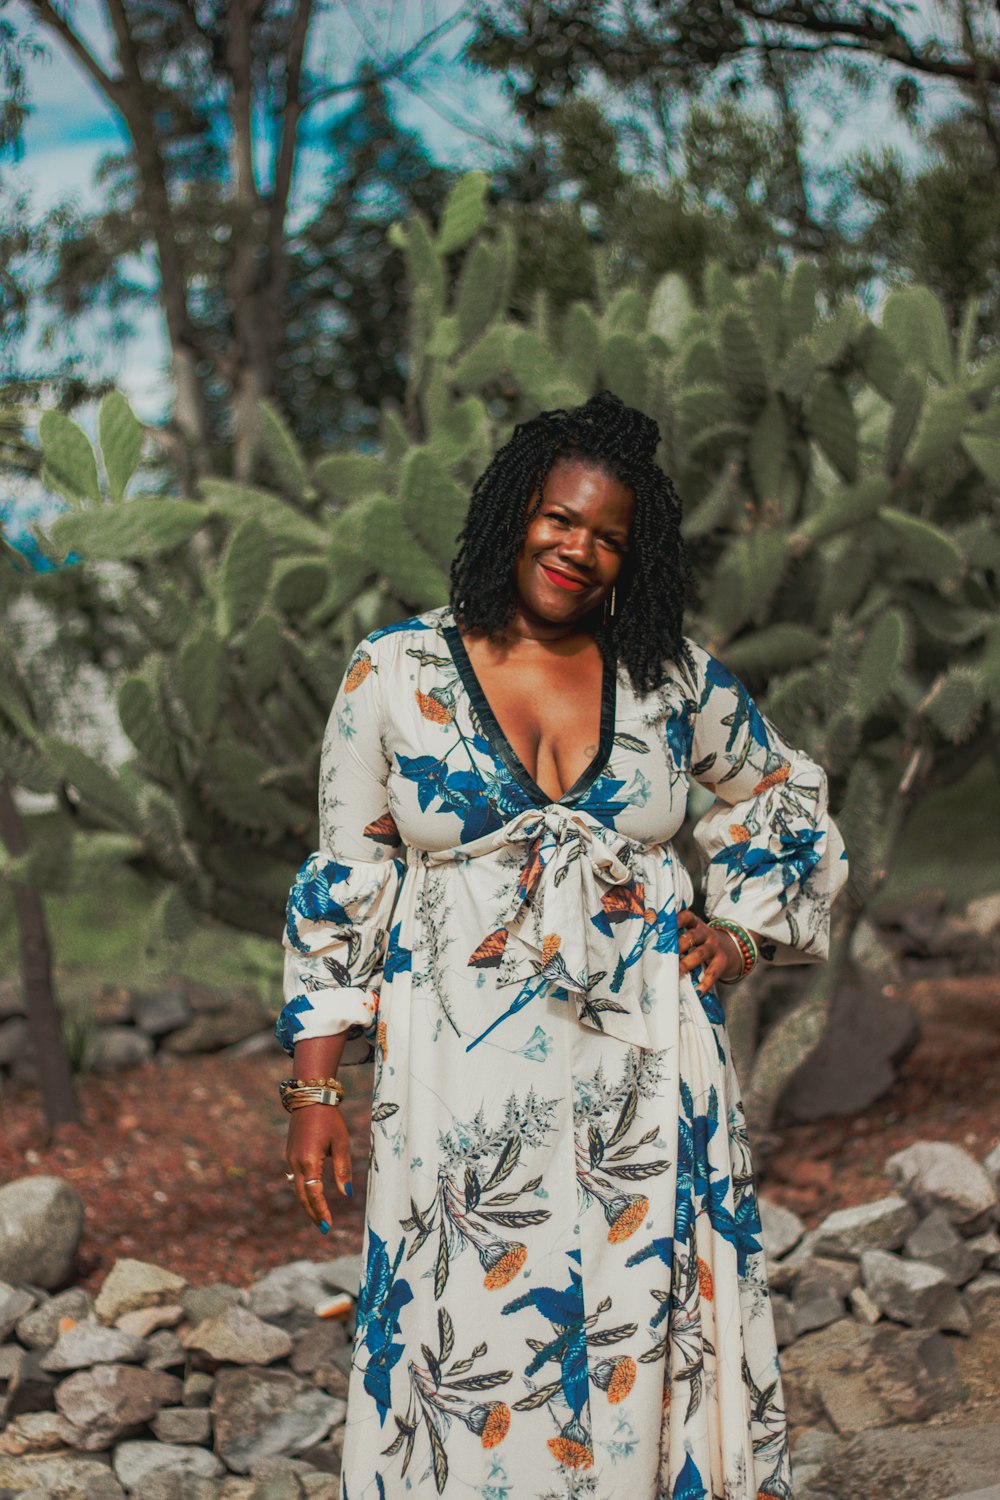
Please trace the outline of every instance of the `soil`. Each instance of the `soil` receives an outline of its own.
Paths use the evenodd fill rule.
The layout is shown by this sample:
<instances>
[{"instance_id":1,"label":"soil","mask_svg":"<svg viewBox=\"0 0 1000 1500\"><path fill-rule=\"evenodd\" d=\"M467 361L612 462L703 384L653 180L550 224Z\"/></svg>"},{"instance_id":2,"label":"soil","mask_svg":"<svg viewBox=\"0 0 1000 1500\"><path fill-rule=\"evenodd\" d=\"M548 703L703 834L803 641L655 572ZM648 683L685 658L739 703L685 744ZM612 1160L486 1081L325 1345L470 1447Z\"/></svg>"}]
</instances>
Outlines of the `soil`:
<instances>
[{"instance_id":1,"label":"soil","mask_svg":"<svg viewBox=\"0 0 1000 1500\"><path fill-rule=\"evenodd\" d=\"M284 1176L284 1141L288 1117L280 1106L275 1083L288 1072L287 1060L276 1051L246 1058L222 1054L152 1063L129 1072L80 1079L83 1125L63 1128L48 1142L37 1093L23 1091L4 1094L0 1140L0 1182L31 1173L59 1174L78 1188L87 1206L78 1279L95 1291L118 1256L148 1260L176 1271L195 1284L222 1281L244 1286L269 1268L296 1259L324 1259L361 1249L371 1070L344 1068L348 1092L343 1105L354 1145L354 1200L330 1193L333 1228L325 1237L304 1217ZM915 1004L923 1031L890 1093L862 1113L779 1130L755 1156L760 1190L799 1213L810 1227L835 1208L872 1199L892 1190L883 1165L893 1152L916 1140L946 1140L965 1147L981 1160L1000 1138L1000 980L986 975L915 980L892 990Z\"/></svg>"}]
</instances>

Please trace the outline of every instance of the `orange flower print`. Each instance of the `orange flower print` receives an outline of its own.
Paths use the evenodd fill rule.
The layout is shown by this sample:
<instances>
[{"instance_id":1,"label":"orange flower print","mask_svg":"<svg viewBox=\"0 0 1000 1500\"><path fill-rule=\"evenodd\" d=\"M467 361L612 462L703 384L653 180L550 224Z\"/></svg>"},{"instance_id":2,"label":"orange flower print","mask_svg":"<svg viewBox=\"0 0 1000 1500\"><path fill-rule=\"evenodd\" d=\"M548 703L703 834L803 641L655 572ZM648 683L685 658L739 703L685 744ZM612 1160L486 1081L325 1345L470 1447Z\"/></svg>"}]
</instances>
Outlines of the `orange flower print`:
<instances>
[{"instance_id":1,"label":"orange flower print","mask_svg":"<svg viewBox=\"0 0 1000 1500\"><path fill-rule=\"evenodd\" d=\"M551 960L558 951L560 944L560 936L557 934L546 934L543 936L542 955L542 962L543 966Z\"/></svg>"},{"instance_id":2,"label":"orange flower print","mask_svg":"<svg viewBox=\"0 0 1000 1500\"><path fill-rule=\"evenodd\" d=\"M755 786L753 794L756 795L775 785L779 784L787 780L791 769L790 763L786 763L769 773Z\"/></svg>"},{"instance_id":3,"label":"orange flower print","mask_svg":"<svg viewBox=\"0 0 1000 1500\"><path fill-rule=\"evenodd\" d=\"M558 1461L569 1468L582 1469L591 1467L593 1463L593 1451L589 1446L562 1436L548 1439L548 1446Z\"/></svg>"},{"instance_id":4,"label":"orange flower print","mask_svg":"<svg viewBox=\"0 0 1000 1500\"><path fill-rule=\"evenodd\" d=\"M482 1447L491 1449L501 1442L509 1430L511 1419L510 1407L501 1401L490 1404L481 1434Z\"/></svg>"},{"instance_id":5,"label":"orange flower print","mask_svg":"<svg viewBox=\"0 0 1000 1500\"><path fill-rule=\"evenodd\" d=\"M521 1269L527 1257L527 1248L521 1244L512 1244L492 1266L484 1279L484 1286L488 1289L493 1290L506 1286Z\"/></svg>"},{"instance_id":6,"label":"orange flower print","mask_svg":"<svg viewBox=\"0 0 1000 1500\"><path fill-rule=\"evenodd\" d=\"M380 1047L383 1060L385 1060L387 1053L387 1024L383 1021L378 1021L376 1030L377 1040Z\"/></svg>"},{"instance_id":7,"label":"orange flower print","mask_svg":"<svg viewBox=\"0 0 1000 1500\"><path fill-rule=\"evenodd\" d=\"M619 1357L614 1363L614 1369L607 1390L609 1403L616 1403L624 1399L630 1392L635 1382L637 1367L634 1359L628 1355Z\"/></svg>"},{"instance_id":8,"label":"orange flower print","mask_svg":"<svg viewBox=\"0 0 1000 1500\"><path fill-rule=\"evenodd\" d=\"M641 1195L632 1196L610 1226L607 1239L611 1243L619 1243L634 1233L644 1221L649 1210L649 1199Z\"/></svg>"},{"instance_id":9,"label":"orange flower print","mask_svg":"<svg viewBox=\"0 0 1000 1500\"><path fill-rule=\"evenodd\" d=\"M733 824L729 826L729 833L730 837L734 843L749 841L751 835L746 825L742 824Z\"/></svg>"},{"instance_id":10,"label":"orange flower print","mask_svg":"<svg viewBox=\"0 0 1000 1500\"><path fill-rule=\"evenodd\" d=\"M711 1269L705 1261L699 1257L697 1262L699 1289L701 1296L708 1301L712 1301L714 1297L714 1281Z\"/></svg>"},{"instance_id":11,"label":"orange flower print","mask_svg":"<svg viewBox=\"0 0 1000 1500\"><path fill-rule=\"evenodd\" d=\"M417 689L416 697L419 708L423 717L433 723L444 726L450 724L454 718L454 712L450 707L433 694L425 694Z\"/></svg>"},{"instance_id":12,"label":"orange flower print","mask_svg":"<svg viewBox=\"0 0 1000 1500\"><path fill-rule=\"evenodd\" d=\"M365 680L372 669L371 658L365 653L361 653L352 663L346 676L344 686L345 692L354 692Z\"/></svg>"}]
</instances>

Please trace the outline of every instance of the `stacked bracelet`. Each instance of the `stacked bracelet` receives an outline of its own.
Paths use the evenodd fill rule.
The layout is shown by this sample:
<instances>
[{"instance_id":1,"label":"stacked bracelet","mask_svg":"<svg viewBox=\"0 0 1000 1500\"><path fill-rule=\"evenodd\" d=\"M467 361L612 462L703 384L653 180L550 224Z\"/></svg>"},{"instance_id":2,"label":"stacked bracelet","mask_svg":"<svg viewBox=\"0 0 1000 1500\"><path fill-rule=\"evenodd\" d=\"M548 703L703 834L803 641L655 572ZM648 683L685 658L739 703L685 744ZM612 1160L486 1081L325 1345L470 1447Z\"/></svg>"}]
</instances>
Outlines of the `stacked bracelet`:
<instances>
[{"instance_id":1,"label":"stacked bracelet","mask_svg":"<svg viewBox=\"0 0 1000 1500\"><path fill-rule=\"evenodd\" d=\"M302 1080L293 1078L280 1081L278 1085L282 1104L288 1112L312 1104L339 1105L346 1090L337 1078L329 1078Z\"/></svg>"},{"instance_id":2,"label":"stacked bracelet","mask_svg":"<svg viewBox=\"0 0 1000 1500\"><path fill-rule=\"evenodd\" d=\"M728 979L720 978L719 983L732 984L740 982L752 971L758 961L759 951L756 943L751 934L739 924L725 918L719 917L709 920L708 926L729 932L736 942L741 955L742 965L739 973Z\"/></svg>"}]
</instances>

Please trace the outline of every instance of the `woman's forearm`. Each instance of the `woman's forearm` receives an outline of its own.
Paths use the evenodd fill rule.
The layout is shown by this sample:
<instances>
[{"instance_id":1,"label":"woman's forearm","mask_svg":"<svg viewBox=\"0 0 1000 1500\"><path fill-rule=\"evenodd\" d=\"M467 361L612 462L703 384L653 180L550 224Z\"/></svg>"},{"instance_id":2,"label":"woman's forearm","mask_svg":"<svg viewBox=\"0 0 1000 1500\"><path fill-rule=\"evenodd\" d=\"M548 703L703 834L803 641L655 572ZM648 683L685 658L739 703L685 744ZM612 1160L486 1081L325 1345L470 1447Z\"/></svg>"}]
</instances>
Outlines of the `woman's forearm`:
<instances>
[{"instance_id":1,"label":"woman's forearm","mask_svg":"<svg viewBox=\"0 0 1000 1500\"><path fill-rule=\"evenodd\" d=\"M313 1037L296 1042L294 1046L294 1074L299 1079L336 1076L346 1042L347 1030L333 1035Z\"/></svg>"}]
</instances>

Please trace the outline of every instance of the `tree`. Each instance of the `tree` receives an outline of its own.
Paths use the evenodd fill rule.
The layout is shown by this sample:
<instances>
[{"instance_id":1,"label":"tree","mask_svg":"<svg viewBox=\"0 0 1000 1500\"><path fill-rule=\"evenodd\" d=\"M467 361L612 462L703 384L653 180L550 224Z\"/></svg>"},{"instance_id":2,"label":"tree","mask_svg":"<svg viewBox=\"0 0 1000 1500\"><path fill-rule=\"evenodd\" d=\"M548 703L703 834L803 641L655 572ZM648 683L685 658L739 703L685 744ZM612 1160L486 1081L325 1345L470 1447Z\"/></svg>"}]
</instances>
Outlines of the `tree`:
<instances>
[{"instance_id":1,"label":"tree","mask_svg":"<svg viewBox=\"0 0 1000 1500\"><path fill-rule=\"evenodd\" d=\"M169 344L178 458L197 472L223 462L227 443L232 443L234 472L245 479L252 475L258 403L281 387L286 399L297 389L296 374L301 367L303 303L291 278L329 238L337 219L320 209L302 227L291 219L300 160L302 122L323 102L360 93L367 103L351 122L390 128L394 137L382 181L408 152L412 176L426 193L441 176L420 154L416 144L392 126L379 83L412 68L456 18L432 26L403 52L336 83L317 75L310 46L319 12L312 0L105 0L95 7L113 47L106 65L74 22L74 11L51 0L24 0L38 34L81 66L120 121L130 143L126 153L105 165L110 204L98 215L67 216L61 226L49 294L72 313L100 291L118 309L145 294L124 271L130 256L153 258ZM325 363L343 321L326 300L308 309L312 342L326 342ZM24 84L16 33L6 21L0 44L12 95ZM361 191L372 172L370 136L355 146L354 189ZM315 370L302 396L311 399ZM334 127L330 143L344 142Z\"/></svg>"}]
</instances>

